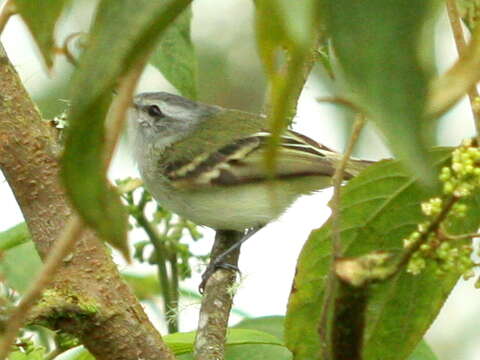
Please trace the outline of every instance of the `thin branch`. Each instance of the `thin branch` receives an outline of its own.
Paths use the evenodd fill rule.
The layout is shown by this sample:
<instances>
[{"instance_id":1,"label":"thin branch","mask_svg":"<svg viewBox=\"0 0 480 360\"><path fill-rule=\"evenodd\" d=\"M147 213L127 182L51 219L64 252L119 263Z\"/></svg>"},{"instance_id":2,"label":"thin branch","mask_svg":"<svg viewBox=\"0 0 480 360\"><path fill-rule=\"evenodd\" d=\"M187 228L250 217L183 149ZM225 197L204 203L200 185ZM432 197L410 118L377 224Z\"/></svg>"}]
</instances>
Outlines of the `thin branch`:
<instances>
[{"instance_id":1,"label":"thin branch","mask_svg":"<svg viewBox=\"0 0 480 360\"><path fill-rule=\"evenodd\" d=\"M370 283L380 282L384 282L392 278L400 272L408 263L414 254L420 249L422 245L428 242L431 234L436 234L444 239L458 240L469 239L479 236L480 234L476 233L451 236L444 234L441 229L442 225L452 208L459 199L458 197L452 196L446 202L440 213L434 218L425 231L421 232L420 237L406 248L401 254L390 263L387 263L393 254L375 252L356 258L342 259L336 262L336 273L344 282L348 283L352 286L359 288L364 287Z\"/></svg>"},{"instance_id":2,"label":"thin branch","mask_svg":"<svg viewBox=\"0 0 480 360\"><path fill-rule=\"evenodd\" d=\"M143 228L150 240L155 250L155 262L157 266L158 279L159 281L164 303L164 311L169 333L178 332L178 287L174 287L174 283L179 280L174 278L179 275L172 270L171 278L169 278L166 265L167 261L168 251L164 244L162 237L159 233L156 226L151 223L147 218L145 214L145 208L149 197L147 192L145 189L137 205L138 212L132 212L132 216L136 219L137 223ZM167 223L163 234L167 234L169 230L169 226Z\"/></svg>"},{"instance_id":3,"label":"thin branch","mask_svg":"<svg viewBox=\"0 0 480 360\"><path fill-rule=\"evenodd\" d=\"M444 233L441 234L450 240L466 240L475 238L480 237L480 233L469 233L457 235L452 235Z\"/></svg>"},{"instance_id":4,"label":"thin branch","mask_svg":"<svg viewBox=\"0 0 480 360\"><path fill-rule=\"evenodd\" d=\"M422 232L420 238L408 247L401 255L398 259L392 271L382 278L384 281L389 279L396 275L410 260L412 256L422 245L428 241L430 234L437 232L441 225L448 215L453 206L460 198L453 196L446 202L445 206L439 214L433 220L428 227L425 232Z\"/></svg>"},{"instance_id":5,"label":"thin branch","mask_svg":"<svg viewBox=\"0 0 480 360\"><path fill-rule=\"evenodd\" d=\"M464 38L463 30L460 18L456 4L456 0L446 0L447 11L453 34L457 51L460 54L464 53L466 46L466 42Z\"/></svg>"},{"instance_id":6,"label":"thin branch","mask_svg":"<svg viewBox=\"0 0 480 360\"><path fill-rule=\"evenodd\" d=\"M325 300L322 309L319 325L319 335L324 346L328 343L328 311L332 303L335 291L337 280L334 269L336 259L341 257L342 253L340 231L339 216L340 196L341 184L344 176L344 172L352 153L355 144L365 123L365 118L362 113L358 113L353 128L352 133L343 156L335 171L332 181L334 188L334 192L332 200L332 213L331 217L332 225L332 239L331 266L327 280L325 296ZM329 349L323 347L324 357L328 358Z\"/></svg>"},{"instance_id":7,"label":"thin branch","mask_svg":"<svg viewBox=\"0 0 480 360\"><path fill-rule=\"evenodd\" d=\"M33 282L31 286L13 312L7 323L5 332L3 334L3 339L0 345L0 359L5 359L8 354L13 343L20 328L24 322L31 308L41 296L43 291L48 285L58 269L63 260L72 249L76 239L78 239L82 232L83 225L78 216L73 216L60 237L56 242L54 247L45 262L40 273Z\"/></svg>"},{"instance_id":8,"label":"thin branch","mask_svg":"<svg viewBox=\"0 0 480 360\"><path fill-rule=\"evenodd\" d=\"M178 332L179 314L178 308L179 310L179 281L180 277L179 272L179 267L177 255L176 253L172 253L169 258L169 262L171 271L171 285L172 305L176 310L174 314L174 318L175 322L174 323L176 327L174 330Z\"/></svg>"},{"instance_id":9,"label":"thin branch","mask_svg":"<svg viewBox=\"0 0 480 360\"><path fill-rule=\"evenodd\" d=\"M128 109L131 105L133 94L144 68L146 59L142 59L130 70L120 82L117 95L112 103L112 107L106 122L106 134L104 156L105 154L105 161L107 168L110 163L116 147L118 140L123 129L126 115Z\"/></svg>"},{"instance_id":10,"label":"thin branch","mask_svg":"<svg viewBox=\"0 0 480 360\"><path fill-rule=\"evenodd\" d=\"M352 133L342 158L336 169L332 180L334 191L332 201L332 233L333 243L332 260L341 256L341 244L339 224L339 214L340 196L341 184L344 178L344 174L356 142L357 141L365 123L365 118L362 113L358 113L354 123Z\"/></svg>"},{"instance_id":11,"label":"thin branch","mask_svg":"<svg viewBox=\"0 0 480 360\"><path fill-rule=\"evenodd\" d=\"M358 106L358 105L351 101L345 98L339 97L319 97L315 99L319 102L322 102L334 104L342 105L349 108L356 113L365 113L365 111Z\"/></svg>"},{"instance_id":12,"label":"thin branch","mask_svg":"<svg viewBox=\"0 0 480 360\"><path fill-rule=\"evenodd\" d=\"M233 291L236 275L234 271L221 268L212 274L206 282L203 295L197 332L195 342L195 354L194 358L197 360L220 360L224 359L224 349L229 316L233 300ZM243 237L243 233L235 231L227 231L217 230L214 244L211 253L211 261L215 261L218 255L223 253ZM236 267L238 263L238 259L240 250L238 248L228 254L224 259L224 263L231 266Z\"/></svg>"},{"instance_id":13,"label":"thin branch","mask_svg":"<svg viewBox=\"0 0 480 360\"><path fill-rule=\"evenodd\" d=\"M167 252L163 243L160 235L155 227L145 216L142 208L138 214L132 214L140 226L144 229L155 249L155 260L157 267L161 290L164 302L164 309L167 320L168 328L170 333L178 331L178 328L176 322L172 322L168 317L176 313L176 305L172 299L172 292L166 266L166 254Z\"/></svg>"},{"instance_id":14,"label":"thin branch","mask_svg":"<svg viewBox=\"0 0 480 360\"><path fill-rule=\"evenodd\" d=\"M85 34L81 32L74 32L76 33L69 34L65 39L63 43L62 47L58 48L55 49L58 54L64 55L66 59L72 66L76 67L78 66L78 62L75 58L75 57L70 50L69 46L73 41L75 39Z\"/></svg>"},{"instance_id":15,"label":"thin branch","mask_svg":"<svg viewBox=\"0 0 480 360\"><path fill-rule=\"evenodd\" d=\"M461 22L457 7L456 0L447 0L446 3L447 7L447 11L449 18L457 50L460 58L465 54L466 50L466 42L464 36ZM479 98L479 94L475 83L468 91L468 95L470 102L475 123L477 134L477 138L480 142L480 104L478 104Z\"/></svg>"},{"instance_id":16,"label":"thin branch","mask_svg":"<svg viewBox=\"0 0 480 360\"><path fill-rule=\"evenodd\" d=\"M17 10L13 0L6 0L3 6L0 10L0 34L2 33L11 16L15 15L17 12Z\"/></svg>"}]
</instances>

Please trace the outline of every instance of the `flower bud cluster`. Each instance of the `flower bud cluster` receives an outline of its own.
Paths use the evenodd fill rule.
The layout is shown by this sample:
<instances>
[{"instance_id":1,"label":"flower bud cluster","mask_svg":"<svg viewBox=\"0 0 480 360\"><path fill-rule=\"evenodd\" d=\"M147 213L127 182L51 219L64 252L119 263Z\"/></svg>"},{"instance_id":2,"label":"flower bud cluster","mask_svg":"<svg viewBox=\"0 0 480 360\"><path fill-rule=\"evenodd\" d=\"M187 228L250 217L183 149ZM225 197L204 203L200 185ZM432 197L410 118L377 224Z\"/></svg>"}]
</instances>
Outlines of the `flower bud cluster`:
<instances>
[{"instance_id":1,"label":"flower bud cluster","mask_svg":"<svg viewBox=\"0 0 480 360\"><path fill-rule=\"evenodd\" d=\"M467 205L460 201L469 196L480 187L480 149L473 146L471 140L467 140L459 147L453 151L451 165L442 168L439 177L443 185L443 197L434 197L421 204L422 213L427 216L428 220L418 225L417 230L411 233L404 241L404 248L418 247L413 254L407 266L407 271L413 274L418 274L426 267L428 259L436 262L438 266L436 272L440 275L454 270L462 272L465 277L472 277L474 264L471 259L472 246L464 241L450 238L441 232L442 226L454 218L464 217L468 209ZM455 202L445 215L447 204L454 198ZM442 222L437 219L442 213L444 217Z\"/></svg>"},{"instance_id":2,"label":"flower bud cluster","mask_svg":"<svg viewBox=\"0 0 480 360\"><path fill-rule=\"evenodd\" d=\"M461 146L453 151L452 156L452 165L443 167L439 178L443 183L443 192L447 195L451 194L459 198L469 196L475 188L480 187L480 149L471 145L471 140L465 140Z\"/></svg>"}]
</instances>

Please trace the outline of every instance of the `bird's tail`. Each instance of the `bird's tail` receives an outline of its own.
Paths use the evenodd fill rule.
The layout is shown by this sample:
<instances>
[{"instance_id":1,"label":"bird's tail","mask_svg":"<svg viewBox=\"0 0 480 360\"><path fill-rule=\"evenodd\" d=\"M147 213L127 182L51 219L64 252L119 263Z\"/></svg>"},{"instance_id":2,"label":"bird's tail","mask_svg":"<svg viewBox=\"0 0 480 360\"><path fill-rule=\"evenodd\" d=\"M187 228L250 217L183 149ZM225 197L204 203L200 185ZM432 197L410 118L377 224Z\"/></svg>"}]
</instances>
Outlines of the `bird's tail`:
<instances>
[{"instance_id":1,"label":"bird's tail","mask_svg":"<svg viewBox=\"0 0 480 360\"><path fill-rule=\"evenodd\" d=\"M355 159L350 159L345 172L345 178L348 179L358 175L359 173L367 167L376 162L376 161L365 160ZM347 176L347 174L349 175L351 176Z\"/></svg>"}]
</instances>

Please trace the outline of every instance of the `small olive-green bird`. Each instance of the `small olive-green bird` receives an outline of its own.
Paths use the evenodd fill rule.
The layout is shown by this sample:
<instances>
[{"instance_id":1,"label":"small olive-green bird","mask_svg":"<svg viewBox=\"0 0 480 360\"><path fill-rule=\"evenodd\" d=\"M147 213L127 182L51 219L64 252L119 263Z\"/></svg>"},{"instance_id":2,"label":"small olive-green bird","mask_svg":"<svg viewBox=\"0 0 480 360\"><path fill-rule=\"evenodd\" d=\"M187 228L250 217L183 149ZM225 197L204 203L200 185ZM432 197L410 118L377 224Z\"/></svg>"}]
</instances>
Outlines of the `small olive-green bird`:
<instances>
[{"instance_id":1,"label":"small olive-green bird","mask_svg":"<svg viewBox=\"0 0 480 360\"><path fill-rule=\"evenodd\" d=\"M221 262L225 255L238 246L266 224L280 216L300 195L308 194L331 186L331 179L341 155L304 135L288 130L282 136L277 158L275 175L271 176L265 166L266 145L271 135L268 131L265 116L194 102L183 97L163 92L151 92L137 95L130 113L129 125L133 133L135 158L146 188L163 207L199 225L204 225L217 230L228 230L241 232L245 235L233 246L214 260L204 274L200 290L202 291L208 277L219 267L233 268ZM345 179L349 179L372 162L350 159L345 172Z\"/></svg>"},{"instance_id":2,"label":"small olive-green bird","mask_svg":"<svg viewBox=\"0 0 480 360\"><path fill-rule=\"evenodd\" d=\"M273 179L266 170L264 156L269 136L265 116L194 102L183 97L163 92L140 93L135 97L129 120L134 136L135 158L146 187L160 204L171 211L196 223L218 230L231 230L242 231L261 227L280 216L300 195L308 194L331 186L331 179L341 155L304 135L288 130L282 135L276 166L276 173ZM350 159L346 168L345 179L352 177L372 162L362 160Z\"/></svg>"}]
</instances>

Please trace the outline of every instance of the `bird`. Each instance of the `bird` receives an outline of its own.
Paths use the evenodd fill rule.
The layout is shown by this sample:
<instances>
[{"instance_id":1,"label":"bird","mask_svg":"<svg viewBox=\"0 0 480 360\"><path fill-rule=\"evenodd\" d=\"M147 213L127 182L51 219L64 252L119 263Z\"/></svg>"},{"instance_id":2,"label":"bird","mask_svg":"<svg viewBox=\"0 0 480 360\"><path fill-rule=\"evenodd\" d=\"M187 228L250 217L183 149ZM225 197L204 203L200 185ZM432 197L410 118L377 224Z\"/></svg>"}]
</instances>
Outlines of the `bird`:
<instances>
[{"instance_id":1,"label":"bird","mask_svg":"<svg viewBox=\"0 0 480 360\"><path fill-rule=\"evenodd\" d=\"M243 242L264 226L279 217L299 196L313 193L331 186L331 179L342 155L302 134L289 129L280 136L274 173L266 167L265 156L272 135L268 129L268 120L266 116L197 102L178 95L162 92L145 92L135 96L129 114L128 127L133 140L133 154L146 188L163 207L199 225L203 225L218 231L236 231L245 234L239 243ZM350 158L344 172L344 180L349 180L373 162Z\"/></svg>"}]
</instances>

